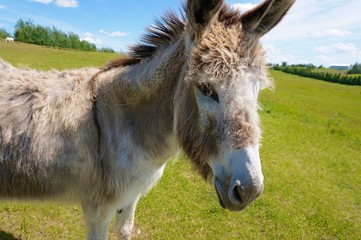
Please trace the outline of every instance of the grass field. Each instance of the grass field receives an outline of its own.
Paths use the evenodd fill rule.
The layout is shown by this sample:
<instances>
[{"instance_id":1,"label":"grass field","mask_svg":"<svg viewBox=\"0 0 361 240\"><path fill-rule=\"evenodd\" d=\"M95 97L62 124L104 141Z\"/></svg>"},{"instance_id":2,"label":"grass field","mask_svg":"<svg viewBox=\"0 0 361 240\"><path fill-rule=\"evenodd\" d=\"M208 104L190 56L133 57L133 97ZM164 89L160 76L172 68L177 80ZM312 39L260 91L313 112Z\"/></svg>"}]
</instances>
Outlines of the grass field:
<instances>
[{"instance_id":1,"label":"grass field","mask_svg":"<svg viewBox=\"0 0 361 240\"><path fill-rule=\"evenodd\" d=\"M108 61L119 56L119 54L111 53L95 52L75 51L59 49L49 48L36 45L26 44L18 42L12 43L11 44L0 41L0 57L18 67L29 67L41 70L48 70L55 68L62 70L72 68L77 68L89 66L103 66Z\"/></svg>"},{"instance_id":2,"label":"grass field","mask_svg":"<svg viewBox=\"0 0 361 240\"><path fill-rule=\"evenodd\" d=\"M322 72L336 74L347 75L349 74L347 74L348 70L341 70L326 68L317 68L311 71L316 72ZM351 74L348 76L361 76L361 74Z\"/></svg>"},{"instance_id":3,"label":"grass field","mask_svg":"<svg viewBox=\"0 0 361 240\"><path fill-rule=\"evenodd\" d=\"M260 114L262 119L263 135L261 154L265 179L265 190L262 196L243 212L232 213L220 208L213 188L205 183L192 171L189 163L182 157L169 163L163 177L155 188L141 200L136 213L136 225L142 232L133 239L299 239L361 239L361 87L353 87L317 81L275 71L271 73L275 80L275 91L266 90L262 93L260 99L263 109ZM79 205L43 202L0 202L0 239L84 239L85 230ZM16 65L32 67L39 69L78 67L88 65L100 66L114 55L46 49L33 46L34 52L16 54L26 46L14 44L10 53L0 42L0 56ZM115 238L111 229L111 240Z\"/></svg>"}]
</instances>

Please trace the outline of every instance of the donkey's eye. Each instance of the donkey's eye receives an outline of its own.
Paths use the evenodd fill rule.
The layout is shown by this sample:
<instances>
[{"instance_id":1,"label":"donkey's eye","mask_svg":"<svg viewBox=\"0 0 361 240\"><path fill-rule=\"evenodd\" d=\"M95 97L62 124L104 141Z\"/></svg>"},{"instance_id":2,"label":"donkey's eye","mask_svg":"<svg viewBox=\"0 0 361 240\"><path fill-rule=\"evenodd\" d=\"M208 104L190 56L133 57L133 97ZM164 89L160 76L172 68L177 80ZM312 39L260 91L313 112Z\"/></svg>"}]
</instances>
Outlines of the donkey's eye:
<instances>
[{"instance_id":1,"label":"donkey's eye","mask_svg":"<svg viewBox=\"0 0 361 240\"><path fill-rule=\"evenodd\" d=\"M201 92L204 95L212 98L214 101L219 102L218 94L217 93L209 83L199 83L197 86L197 87Z\"/></svg>"}]
</instances>

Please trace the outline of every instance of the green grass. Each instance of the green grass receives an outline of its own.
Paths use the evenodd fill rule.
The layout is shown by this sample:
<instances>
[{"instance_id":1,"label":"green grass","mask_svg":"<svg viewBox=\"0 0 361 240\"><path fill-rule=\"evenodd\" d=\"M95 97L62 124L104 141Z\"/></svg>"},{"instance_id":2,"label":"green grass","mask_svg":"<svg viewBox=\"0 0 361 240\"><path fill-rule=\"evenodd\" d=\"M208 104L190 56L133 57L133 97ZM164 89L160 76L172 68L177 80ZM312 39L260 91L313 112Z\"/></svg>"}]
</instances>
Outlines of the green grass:
<instances>
[{"instance_id":1,"label":"green grass","mask_svg":"<svg viewBox=\"0 0 361 240\"><path fill-rule=\"evenodd\" d=\"M133 239L361 239L361 104L361 87L353 87L313 80L279 72L272 71L276 86L275 91L266 90L262 92L260 99L263 109L260 114L262 119L263 135L261 154L265 179L265 190L262 196L243 212L234 213L221 209L217 201L213 188L201 180L192 170L189 163L182 157L176 161L171 161L158 185L145 197L141 200L136 213L135 225L143 231ZM75 204L62 205L57 203L27 202L7 202L0 202L0 239L84 239L85 230L79 205ZM17 57L11 63L44 69L63 68L61 62L72 62L76 68L84 63L83 59L89 59L92 53L82 53L82 57L76 58L77 52L65 51L64 55L55 50L43 49L49 51L49 59L58 58L58 63L37 61L37 67L31 56ZM106 63L105 59L93 60L97 66ZM0 44L0 57L7 59L3 51ZM31 55L40 56L41 49ZM111 229L111 240L115 238Z\"/></svg>"},{"instance_id":2,"label":"green grass","mask_svg":"<svg viewBox=\"0 0 361 240\"><path fill-rule=\"evenodd\" d=\"M95 67L102 66L110 60L120 56L119 54L111 53L95 52L75 51L59 49L49 48L36 45L26 44L18 42L12 43L7 43L0 41L0 57L18 67L28 67L40 70L49 70L53 68L60 69L60 70L73 68L77 68L89 66L93 66Z\"/></svg>"}]
</instances>

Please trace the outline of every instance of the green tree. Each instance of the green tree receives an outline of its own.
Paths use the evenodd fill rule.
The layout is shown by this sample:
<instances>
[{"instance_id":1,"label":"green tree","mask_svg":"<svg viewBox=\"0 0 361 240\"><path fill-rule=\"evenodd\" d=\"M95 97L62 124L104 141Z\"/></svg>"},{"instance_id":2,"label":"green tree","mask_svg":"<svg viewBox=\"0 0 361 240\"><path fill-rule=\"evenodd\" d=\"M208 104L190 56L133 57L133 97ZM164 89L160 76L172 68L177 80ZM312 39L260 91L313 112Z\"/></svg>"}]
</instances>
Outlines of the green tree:
<instances>
[{"instance_id":1,"label":"green tree","mask_svg":"<svg viewBox=\"0 0 361 240\"><path fill-rule=\"evenodd\" d=\"M349 74L361 74L361 64L355 63L357 64L353 65L352 69L347 73Z\"/></svg>"},{"instance_id":2,"label":"green tree","mask_svg":"<svg viewBox=\"0 0 361 240\"><path fill-rule=\"evenodd\" d=\"M70 46L69 47L73 49L79 49L80 47L80 43L79 36L75 34L70 32L68 35L69 41Z\"/></svg>"},{"instance_id":3,"label":"green tree","mask_svg":"<svg viewBox=\"0 0 361 240\"><path fill-rule=\"evenodd\" d=\"M115 51L113 49L109 48L105 48L107 47L98 49L99 52L104 52L115 53Z\"/></svg>"},{"instance_id":4,"label":"green tree","mask_svg":"<svg viewBox=\"0 0 361 240\"><path fill-rule=\"evenodd\" d=\"M6 37L10 37L12 35L6 31L6 30L1 28L0 31L0 38L5 39Z\"/></svg>"},{"instance_id":5,"label":"green tree","mask_svg":"<svg viewBox=\"0 0 361 240\"><path fill-rule=\"evenodd\" d=\"M21 19L19 20L18 20L15 26L15 30L14 35L18 42L19 41L28 43L32 43L34 42L33 37L33 30L35 26L34 25L32 21L32 20L25 21Z\"/></svg>"},{"instance_id":6,"label":"green tree","mask_svg":"<svg viewBox=\"0 0 361 240\"><path fill-rule=\"evenodd\" d=\"M67 48L83 50L88 51L98 51L95 45L85 41L80 41L79 36L71 32L67 34L58 29L54 27L44 27L39 25L35 25L32 20L25 21L21 19L15 24L15 32L14 34L17 40L22 42L41 45L63 48Z\"/></svg>"}]
</instances>

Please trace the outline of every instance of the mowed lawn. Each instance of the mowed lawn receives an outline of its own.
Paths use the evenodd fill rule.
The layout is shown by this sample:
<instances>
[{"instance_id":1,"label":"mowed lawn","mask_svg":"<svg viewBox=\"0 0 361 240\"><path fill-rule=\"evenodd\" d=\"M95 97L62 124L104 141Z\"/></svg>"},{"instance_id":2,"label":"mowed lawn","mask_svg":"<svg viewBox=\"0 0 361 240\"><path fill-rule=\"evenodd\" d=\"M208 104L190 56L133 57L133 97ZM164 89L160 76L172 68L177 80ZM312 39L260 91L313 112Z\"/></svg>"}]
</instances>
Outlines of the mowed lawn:
<instances>
[{"instance_id":1,"label":"mowed lawn","mask_svg":"<svg viewBox=\"0 0 361 240\"><path fill-rule=\"evenodd\" d=\"M204 182L192 169L186 159L182 156L177 160L170 160L163 177L155 188L141 200L137 209L135 223L142 233L135 235L134 239L295 239L361 239L361 87L344 86L300 77L272 70L271 74L275 81L275 89L263 91L260 98L262 109L260 113L262 122L263 134L261 153L265 183L265 189L263 195L244 211L235 213L224 210L219 206L213 187ZM84 239L85 231L81 210L77 203L28 202L2 201L0 205L0 239ZM115 55L110 54L56 50L21 44L7 45L0 43L0 57L17 66L33 67L38 69L65 68L87 66L102 66ZM110 239L115 239L114 233L111 229ZM28 49L28 53L16 53Z\"/></svg>"}]
</instances>

